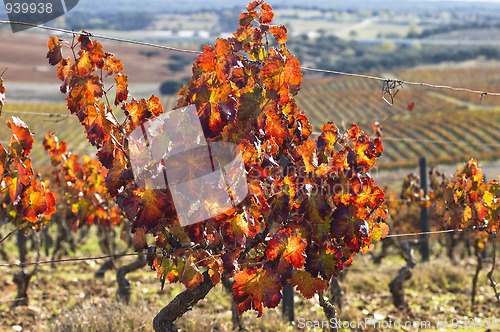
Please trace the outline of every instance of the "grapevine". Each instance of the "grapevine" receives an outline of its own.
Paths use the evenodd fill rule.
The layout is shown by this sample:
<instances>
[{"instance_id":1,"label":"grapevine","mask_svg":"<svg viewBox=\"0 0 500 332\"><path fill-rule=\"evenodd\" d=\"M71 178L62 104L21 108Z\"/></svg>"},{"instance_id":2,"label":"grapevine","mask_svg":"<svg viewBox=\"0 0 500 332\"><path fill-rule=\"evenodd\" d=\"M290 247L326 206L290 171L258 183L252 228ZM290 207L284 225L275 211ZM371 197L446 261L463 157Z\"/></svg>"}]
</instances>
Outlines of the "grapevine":
<instances>
[{"instance_id":1,"label":"grapevine","mask_svg":"<svg viewBox=\"0 0 500 332\"><path fill-rule=\"evenodd\" d=\"M51 216L56 210L54 195L48 190L46 181L40 181L32 167L32 161L29 155L32 149L34 141L33 134L25 123L17 117L13 117L6 122L12 133L7 147L0 143L0 201L2 208L0 211L0 219L9 221L20 229L27 229L31 228L39 230L41 226L49 221ZM5 88L3 84L3 80L0 79L0 94L5 94ZM0 106L5 102L5 98L0 95Z\"/></svg>"},{"instance_id":2,"label":"grapevine","mask_svg":"<svg viewBox=\"0 0 500 332\"><path fill-rule=\"evenodd\" d=\"M0 143L0 220L4 223L14 225L16 229L1 239L0 243L7 239L10 235L17 233L19 256L21 263L25 263L27 254L26 233L31 230L38 231L50 221L51 217L56 211L56 204L54 195L48 188L49 181L41 181L33 169L30 154L34 144L33 134L22 120L15 116L6 122L12 133L7 147ZM27 291L30 280L37 273L37 264L28 274L22 265L21 271L15 274L13 280L17 287L16 301L13 302L13 306L28 304L28 296ZM0 111L5 102L5 95L6 89L0 77ZM38 260L40 253L40 244L38 240L37 249Z\"/></svg>"},{"instance_id":3,"label":"grapevine","mask_svg":"<svg viewBox=\"0 0 500 332\"><path fill-rule=\"evenodd\" d=\"M457 169L453 176L448 176L436 170L432 171L430 175L430 190L427 198L420 186L420 180L418 176L410 174L404 179L401 195L399 200L389 198L388 208L394 223L390 228L397 232L412 230L419 231L419 222L418 218L420 207L431 207L431 218L436 221L439 229L444 228L454 230L474 230L470 234L460 234L472 238L475 255L478 261L476 272L473 281L471 301L474 307L478 274L481 270L485 246L491 241L493 249L493 263L497 257L495 248L498 229L500 224L499 203L499 185L497 179L486 183L481 169L476 160L472 159ZM495 268L494 262L491 269L488 273L488 278L498 300L498 293L493 276ZM453 260L453 251L454 245L448 243L448 257Z\"/></svg>"},{"instance_id":4,"label":"grapevine","mask_svg":"<svg viewBox=\"0 0 500 332\"><path fill-rule=\"evenodd\" d=\"M419 95L411 89L405 89L408 97L401 105L405 112L419 112L411 129L397 109L391 113L376 105L375 97L380 102L380 85L356 81L319 79L308 86L306 99L299 99L303 79L299 60L287 49L287 28L273 24L274 11L264 0L250 2L239 18L238 28L231 38L217 38L214 44L205 46L193 64L191 80L179 91L179 98L171 112L157 96L135 100L130 93L124 64L88 32L73 33L73 41L49 37L47 58L50 65L55 65L70 115L79 121L88 140L96 149L98 159L71 154L52 132L45 136L43 144L53 168L50 179L42 179L32 168L33 135L24 122L15 117L6 122L13 133L7 146L0 145L0 219L16 228L2 240L16 233L21 240L28 230L41 230L50 221L78 230L95 225L104 229L122 225L123 234L133 232L132 244L139 253L137 261L118 270L119 296L128 302L130 285L124 275L147 264L156 272L162 289L166 282L183 284L187 288L158 313L153 322L156 331L175 330L174 322L220 283L233 294L233 313L240 315L253 309L259 318L266 308L275 308L293 286L306 299L317 296L329 321L336 318L336 309L325 296L345 268L350 267L358 253L368 253L389 231L385 222L393 221L391 238L408 237L408 227L416 228L420 207L431 208L431 217L453 233L472 235L478 263L473 281L472 304L486 246L493 246L493 265L486 276L500 304L500 293L494 279L497 235L500 224L500 186L498 180L486 181L477 161L471 159L450 178L434 171L431 175L431 191L425 196L416 175L406 176L400 197L396 199L378 186L370 175L384 151L382 140L390 152L384 154L393 166L412 163L411 159L426 152L435 161L456 161L464 155L490 157L499 135L483 115L493 113L491 101L471 117L472 101L463 89L453 89L454 101L436 93ZM150 184L156 180L186 173L190 176L203 169L206 163L199 155L186 153L167 166L151 152L145 126L177 115L194 108L209 150L221 142L237 146L244 165L245 181L230 173L224 175L248 185L248 194L230 209L195 224L185 226L177 206L173 182L165 188ZM411 310L404 297L403 283L410 278L415 262L409 241L403 241L400 248L405 251L407 264L390 284L395 306L411 317ZM24 273L25 259L21 258L22 272L17 275L18 299L27 299L26 286L34 273ZM402 80L383 80L383 98L391 105ZM190 185L187 190L216 196L218 187ZM143 183L137 173L137 164L142 165L153 181ZM5 102L5 87L0 76L0 115ZM201 202L204 208L219 211L216 199ZM370 113L379 119L367 118L363 99L369 100ZM433 111L440 111L446 125L439 126ZM318 125L317 120L326 118L341 122ZM372 124L373 139L362 132ZM349 101L344 96L353 90L358 94ZM418 145L397 144L404 140L422 143ZM25 254L25 239L19 247L21 257ZM443 155L442 151L456 151L453 156ZM345 125L344 121L357 121L359 125ZM460 145L467 140L472 141L465 149ZM146 138L134 136L140 130ZM409 86L422 84L406 82Z\"/></svg>"},{"instance_id":5,"label":"grapevine","mask_svg":"<svg viewBox=\"0 0 500 332\"><path fill-rule=\"evenodd\" d=\"M282 285L290 282L307 298L326 290L330 279L351 264L355 255L370 250L389 230L382 221L385 217L384 194L368 173L383 150L381 138L370 139L354 124L345 132L340 132L334 123L324 124L320 137L311 140L312 127L306 114L298 107L295 98L301 87L302 77L299 60L286 49L286 27L272 24L273 9L264 1L253 1L240 16L239 26L233 37L217 40L214 46L206 46L193 65L193 75L188 85L181 89L177 108L195 104L207 142L225 141L237 144L242 152L249 179L249 194L241 204L223 214L196 224L180 228L169 191L142 188L135 183L131 168L128 135L144 122L164 113L158 97L138 100L129 98L127 79L123 64L111 53L104 51L103 46L85 33L70 43L54 37L49 38L48 63L56 66L62 92L67 94L67 105L70 112L78 117L102 165L108 169L105 185L132 222L135 245L139 250L147 246L147 233L155 237L155 249L150 250L149 261L162 281L182 282L188 289L184 296L195 303L224 277L234 277L233 296L240 314L253 308L261 316L264 307L273 308L280 302ZM168 305L155 321L155 329L164 328L182 314L182 310L172 319L163 319L169 312ZM74 58L63 56L63 47L69 47ZM104 87L111 77L111 87Z\"/></svg>"}]
</instances>

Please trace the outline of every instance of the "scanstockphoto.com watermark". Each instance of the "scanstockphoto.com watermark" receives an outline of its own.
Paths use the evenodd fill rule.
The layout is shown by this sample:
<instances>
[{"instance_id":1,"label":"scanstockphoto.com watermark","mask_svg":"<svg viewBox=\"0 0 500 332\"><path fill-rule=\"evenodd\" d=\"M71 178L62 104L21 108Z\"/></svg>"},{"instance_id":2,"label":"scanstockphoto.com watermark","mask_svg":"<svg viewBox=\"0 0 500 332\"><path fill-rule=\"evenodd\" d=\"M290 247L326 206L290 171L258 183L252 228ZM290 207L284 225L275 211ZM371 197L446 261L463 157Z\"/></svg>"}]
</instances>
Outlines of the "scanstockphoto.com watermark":
<instances>
[{"instance_id":1,"label":"scanstockphoto.com watermark","mask_svg":"<svg viewBox=\"0 0 500 332\"><path fill-rule=\"evenodd\" d=\"M483 329L498 330L500 327L500 318L470 318L445 320L434 322L427 320L400 321L391 319L385 320L378 320L371 318L367 318L359 320L345 321L333 319L329 320L309 320L305 318L298 318L296 322L296 327L303 330L322 329L334 328L341 329L364 330L368 329L383 330L434 329Z\"/></svg>"},{"instance_id":2,"label":"scanstockphoto.com watermark","mask_svg":"<svg viewBox=\"0 0 500 332\"><path fill-rule=\"evenodd\" d=\"M79 0L3 0L4 4L4 9L8 17L10 22L22 22L37 25L43 24L55 19L63 15L72 9L78 4ZM11 23L11 28L14 33L31 28L30 26Z\"/></svg>"},{"instance_id":3,"label":"scanstockphoto.com watermark","mask_svg":"<svg viewBox=\"0 0 500 332\"><path fill-rule=\"evenodd\" d=\"M281 184L273 183L272 187L274 192L279 192L284 191L286 187L290 186L297 187L302 183L307 183L308 179L312 181L305 186L311 196L320 195L333 195L343 193L349 193L354 191L354 187L358 187L364 184L363 180L370 178L374 180L378 177L378 167L373 167L369 172L365 172L362 167L351 169L343 169L332 166L328 168L328 176L322 177L317 176L314 172L308 171L305 165L287 166L286 171L288 175L293 175L294 183L283 183ZM282 179L285 175L283 167L273 167L270 165L260 169L251 169L247 176L249 184L253 182L258 186L260 182L263 178L272 179ZM358 176L359 183L347 181L340 181L340 179L349 179L354 175Z\"/></svg>"},{"instance_id":4,"label":"scanstockphoto.com watermark","mask_svg":"<svg viewBox=\"0 0 500 332\"><path fill-rule=\"evenodd\" d=\"M297 328L306 330L317 329L327 329L329 328L344 329L365 330L369 328L371 329L396 330L413 328L422 329L431 329L433 324L429 321L396 321L391 319L387 320L376 320L371 318L367 318L359 320L345 321L336 319L324 320L308 320L304 318L297 318Z\"/></svg>"}]
</instances>

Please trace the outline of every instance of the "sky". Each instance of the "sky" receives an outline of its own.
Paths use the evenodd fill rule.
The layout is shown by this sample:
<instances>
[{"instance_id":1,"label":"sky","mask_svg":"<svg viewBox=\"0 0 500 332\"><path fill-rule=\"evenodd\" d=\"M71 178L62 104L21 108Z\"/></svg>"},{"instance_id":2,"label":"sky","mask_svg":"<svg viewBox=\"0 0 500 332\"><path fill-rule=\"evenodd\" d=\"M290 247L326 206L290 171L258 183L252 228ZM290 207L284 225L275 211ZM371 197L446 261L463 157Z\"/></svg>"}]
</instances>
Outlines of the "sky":
<instances>
[{"instance_id":1,"label":"sky","mask_svg":"<svg viewBox=\"0 0 500 332\"><path fill-rule=\"evenodd\" d=\"M97 9L106 11L111 10L124 9L131 11L136 9L145 10L150 10L156 13L159 9L162 11L191 11L194 9L215 9L235 7L243 7L251 0L145 0L141 1L139 6L137 0L80 0L78 4L73 10L94 11ZM310 0L306 1L300 0L267 0L273 7L292 6L302 6L326 8L332 9L336 8L343 9L355 7L359 8L376 9L391 9L405 3L407 4L414 3L417 5L428 2L439 5L440 3L449 7L454 3L486 3L496 5L500 5L500 0L394 0ZM0 1L0 19L4 20L8 19L4 5ZM37 3L46 2L54 2L62 0L27 0L28 3L33 2Z\"/></svg>"}]
</instances>

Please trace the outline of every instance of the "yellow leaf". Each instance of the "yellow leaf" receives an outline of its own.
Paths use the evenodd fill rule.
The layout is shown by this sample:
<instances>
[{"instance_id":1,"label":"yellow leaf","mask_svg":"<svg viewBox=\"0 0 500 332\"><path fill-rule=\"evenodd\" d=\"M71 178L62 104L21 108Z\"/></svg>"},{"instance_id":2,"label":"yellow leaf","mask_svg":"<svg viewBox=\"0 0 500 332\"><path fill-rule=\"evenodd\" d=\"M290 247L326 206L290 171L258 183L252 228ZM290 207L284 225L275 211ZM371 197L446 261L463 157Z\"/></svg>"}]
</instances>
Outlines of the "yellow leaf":
<instances>
[{"instance_id":1,"label":"yellow leaf","mask_svg":"<svg viewBox=\"0 0 500 332\"><path fill-rule=\"evenodd\" d=\"M487 191L486 191L483 196L484 204L485 202L486 206L491 207L493 203L494 196L491 192Z\"/></svg>"},{"instance_id":2,"label":"yellow leaf","mask_svg":"<svg viewBox=\"0 0 500 332\"><path fill-rule=\"evenodd\" d=\"M467 221L471 219L472 217L472 208L471 210L470 206L466 206L464 210L463 217L463 221Z\"/></svg>"}]
</instances>

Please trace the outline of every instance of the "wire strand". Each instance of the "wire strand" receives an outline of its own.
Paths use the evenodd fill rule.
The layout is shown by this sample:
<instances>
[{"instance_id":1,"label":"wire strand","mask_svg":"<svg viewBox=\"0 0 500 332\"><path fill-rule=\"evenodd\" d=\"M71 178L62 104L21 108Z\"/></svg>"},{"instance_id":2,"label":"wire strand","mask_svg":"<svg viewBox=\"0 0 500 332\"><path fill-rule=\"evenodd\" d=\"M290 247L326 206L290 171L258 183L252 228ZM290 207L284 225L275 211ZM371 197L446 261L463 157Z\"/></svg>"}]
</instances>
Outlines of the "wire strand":
<instances>
[{"instance_id":1,"label":"wire strand","mask_svg":"<svg viewBox=\"0 0 500 332\"><path fill-rule=\"evenodd\" d=\"M76 262L90 260L98 260L108 258L115 258L129 256L136 256L140 253L124 253L126 254L121 254L105 255L93 257L79 257L63 259L51 260L41 261L37 262L21 263L6 263L0 264L0 267L23 267L33 265L39 265L46 264L59 263Z\"/></svg>"},{"instance_id":2,"label":"wire strand","mask_svg":"<svg viewBox=\"0 0 500 332\"><path fill-rule=\"evenodd\" d=\"M0 24L14 24L32 27L35 28L64 33L75 35L82 35L86 36L100 39L120 42L149 47L179 52L197 54L202 54L202 52L200 51L185 49L162 45L146 42L135 40L127 39L96 34L84 31L77 32L77 31L60 28L53 27L18 21L0 20Z\"/></svg>"},{"instance_id":3,"label":"wire strand","mask_svg":"<svg viewBox=\"0 0 500 332\"><path fill-rule=\"evenodd\" d=\"M27 222L25 222L17 226L14 230L10 231L7 235L0 239L0 244L1 244L11 236L18 231L24 227L29 223Z\"/></svg>"},{"instance_id":4,"label":"wire strand","mask_svg":"<svg viewBox=\"0 0 500 332\"><path fill-rule=\"evenodd\" d=\"M491 92L447 85L440 85L423 82L417 82L404 80L390 79L376 76L339 71L328 69L305 67L300 68L305 71L315 72L360 78L384 82L384 86L388 85L401 86L404 84L409 85L425 87L436 89L442 89L466 92L479 95L481 98L485 96L500 96L500 92ZM63 33L70 34L74 36L78 35L82 35L100 39L114 41L155 48L179 52L195 54L202 54L202 52L194 50L184 49L163 45L146 42L91 33L86 31L77 32L77 31L53 27L18 21L0 20L0 24L16 24L46 30L55 31Z\"/></svg>"},{"instance_id":5,"label":"wire strand","mask_svg":"<svg viewBox=\"0 0 500 332\"><path fill-rule=\"evenodd\" d=\"M471 231L475 231L484 229L486 227L470 227L472 228L454 229L447 230L433 231L428 231L412 233L408 233L392 234L387 235L386 238L407 237L420 236L425 235L429 235L442 234L458 232Z\"/></svg>"},{"instance_id":6,"label":"wire strand","mask_svg":"<svg viewBox=\"0 0 500 332\"><path fill-rule=\"evenodd\" d=\"M458 145L463 144L470 144L470 142L463 140L447 140L427 139L409 138L401 137L385 136L381 136L382 141L386 141L409 142L418 142L422 143L443 144L454 144ZM481 142L481 146L490 147L500 147L500 144L482 143ZM322 132L315 131L311 133L314 135L318 135L318 136L322 134Z\"/></svg>"},{"instance_id":7,"label":"wire strand","mask_svg":"<svg viewBox=\"0 0 500 332\"><path fill-rule=\"evenodd\" d=\"M387 141L411 142L417 142L439 144L470 144L470 142L462 140L445 140L423 139L414 138L392 137L386 137L382 136L381 139ZM481 143L481 146L492 147L500 147L500 144L495 144Z\"/></svg>"},{"instance_id":8,"label":"wire strand","mask_svg":"<svg viewBox=\"0 0 500 332\"><path fill-rule=\"evenodd\" d=\"M52 117L56 117L67 118L71 116L70 114L47 113L41 112L20 111L13 110L3 110L2 113L11 114L15 114L34 115Z\"/></svg>"},{"instance_id":9,"label":"wire strand","mask_svg":"<svg viewBox=\"0 0 500 332\"><path fill-rule=\"evenodd\" d=\"M90 260L98 260L108 258L114 258L128 256L136 256L140 253L124 253L126 254L105 255L93 257L80 257L63 259L53 260L49 260L36 262L24 263L6 263L0 264L0 267L10 267L25 266L58 263L76 262ZM472 228L458 229L445 230L437 231L419 232L413 233L389 234L384 238L407 237L427 235L442 234L457 232L470 231L476 230L480 230L484 227L470 227Z\"/></svg>"},{"instance_id":10,"label":"wire strand","mask_svg":"<svg viewBox=\"0 0 500 332\"><path fill-rule=\"evenodd\" d=\"M467 88L450 86L448 85L439 85L423 82L418 82L403 80L391 79L375 76L345 72L326 69L321 69L305 67L301 67L301 69L307 71L325 73L338 75L379 81L385 82L393 82L399 84L427 87L437 89L445 89L449 90L466 92L474 94L478 94L481 98L485 96L500 96L500 92L490 92L479 90L475 90Z\"/></svg>"}]
</instances>

